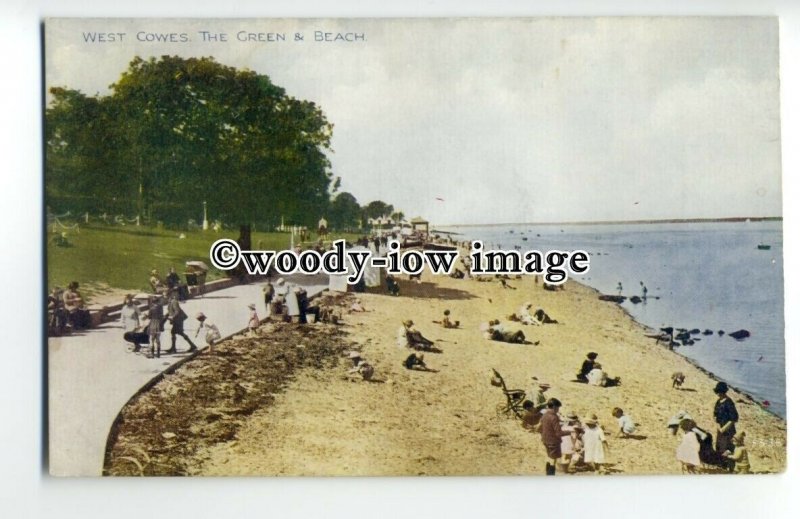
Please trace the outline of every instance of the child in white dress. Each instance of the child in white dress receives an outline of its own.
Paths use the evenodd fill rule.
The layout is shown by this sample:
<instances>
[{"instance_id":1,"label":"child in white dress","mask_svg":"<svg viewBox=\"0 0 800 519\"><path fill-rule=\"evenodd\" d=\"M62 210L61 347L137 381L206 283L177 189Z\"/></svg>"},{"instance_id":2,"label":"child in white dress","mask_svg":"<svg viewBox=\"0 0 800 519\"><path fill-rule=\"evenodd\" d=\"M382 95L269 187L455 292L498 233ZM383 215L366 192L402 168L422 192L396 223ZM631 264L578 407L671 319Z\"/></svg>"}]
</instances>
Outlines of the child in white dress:
<instances>
[{"instance_id":1,"label":"child in white dress","mask_svg":"<svg viewBox=\"0 0 800 519\"><path fill-rule=\"evenodd\" d=\"M591 470L596 470L601 474L605 472L603 465L605 462L605 455L607 447L607 443L603 429L598 425L597 416L593 415L583 421L585 426L582 441L583 439L584 462L588 465Z\"/></svg>"}]
</instances>

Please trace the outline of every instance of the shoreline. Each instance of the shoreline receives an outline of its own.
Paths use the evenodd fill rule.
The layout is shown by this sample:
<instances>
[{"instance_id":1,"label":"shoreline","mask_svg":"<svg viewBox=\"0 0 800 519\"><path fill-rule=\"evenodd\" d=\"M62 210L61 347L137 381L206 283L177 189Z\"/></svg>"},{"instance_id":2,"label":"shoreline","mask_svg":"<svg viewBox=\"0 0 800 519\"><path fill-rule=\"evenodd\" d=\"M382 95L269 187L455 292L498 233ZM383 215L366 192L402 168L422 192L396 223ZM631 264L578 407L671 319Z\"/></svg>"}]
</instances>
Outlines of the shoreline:
<instances>
[{"instance_id":1,"label":"shoreline","mask_svg":"<svg viewBox=\"0 0 800 519\"><path fill-rule=\"evenodd\" d=\"M643 440L611 439L611 473L638 474L681 473L674 456L677 439L666 431L666 420L680 409L688 410L706 430L714 430L710 417L716 379L681 355L655 345L643 333L647 328L618 305L597 300L597 290L572 280L564 291L548 292L530 278L509 281L517 290L504 290L497 281L483 283L424 274L420 284L401 280L401 297L385 296L383 292L358 294L369 312L345 315L346 341L365 355L384 384L348 381L342 364L320 369L304 368L284 387L272 395L271 403L252 412L227 441L204 445L192 455L190 475L522 475L543 473L544 455L539 437L521 429L517 420L497 417L495 409L503 400L502 393L488 383L492 368L498 369L510 386L530 390L532 375L553 385L547 395L556 397L581 416L596 412L610 437L617 426L609 411L617 405L629 411L639 425ZM754 472L776 473L785 470L786 421L745 398L745 394L732 388L730 394L740 411L740 428L747 431ZM521 327L534 345L514 345L483 340L477 329L479 322L513 313L527 299L543 308L561 324ZM426 361L437 373L407 371L401 365L409 350L395 345L396 328L402 319L412 318L424 335L441 343L442 354L426 354ZM586 351L597 351L609 376L622 376L621 387L599 388L570 382ZM432 323L446 307L462 322L461 329L446 330ZM688 374L683 390L671 390L669 377L674 370ZM173 384L185 377L179 368L170 378ZM164 392L158 383L148 394ZM296 345L272 345L289 351Z\"/></svg>"}]
</instances>

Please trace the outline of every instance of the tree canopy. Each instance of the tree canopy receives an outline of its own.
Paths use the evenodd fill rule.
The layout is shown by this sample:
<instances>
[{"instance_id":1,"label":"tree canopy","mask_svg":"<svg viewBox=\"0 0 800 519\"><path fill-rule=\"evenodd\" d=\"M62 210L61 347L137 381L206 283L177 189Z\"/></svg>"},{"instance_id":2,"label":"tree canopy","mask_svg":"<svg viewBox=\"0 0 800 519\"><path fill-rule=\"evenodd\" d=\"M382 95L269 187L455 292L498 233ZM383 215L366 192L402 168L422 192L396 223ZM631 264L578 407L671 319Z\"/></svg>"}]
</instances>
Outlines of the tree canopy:
<instances>
[{"instance_id":1,"label":"tree canopy","mask_svg":"<svg viewBox=\"0 0 800 519\"><path fill-rule=\"evenodd\" d=\"M51 88L52 101L46 112L46 192L48 205L56 212L66 210L136 214L160 220L177 222L202 215L202 202L206 200L210 214L228 221L278 223L283 215L287 223L312 226L328 207L332 176L326 153L330 148L332 127L317 104L293 98L267 76L219 64L212 58L187 58L166 56L144 60L136 56L111 89L111 95L93 97L65 87Z\"/></svg>"}]
</instances>

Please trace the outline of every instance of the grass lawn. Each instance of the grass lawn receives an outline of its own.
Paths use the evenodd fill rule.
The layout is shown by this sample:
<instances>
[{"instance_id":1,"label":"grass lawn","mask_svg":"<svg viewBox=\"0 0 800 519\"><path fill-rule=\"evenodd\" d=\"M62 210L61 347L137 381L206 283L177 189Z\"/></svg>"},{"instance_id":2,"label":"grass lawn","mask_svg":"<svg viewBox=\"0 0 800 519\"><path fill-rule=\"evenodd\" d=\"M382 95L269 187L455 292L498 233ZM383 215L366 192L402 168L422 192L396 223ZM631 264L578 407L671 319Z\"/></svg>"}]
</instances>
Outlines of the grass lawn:
<instances>
[{"instance_id":1,"label":"grass lawn","mask_svg":"<svg viewBox=\"0 0 800 519\"><path fill-rule=\"evenodd\" d=\"M57 247L52 242L53 232L47 232L47 275L48 291L54 286L64 287L73 280L80 283L82 296L91 301L91 296L109 289L121 289L135 291L149 291L149 274L151 269L156 268L163 278L173 266L183 279L185 261L200 260L209 265L208 281L225 277L225 273L212 267L208 256L211 243L220 238L238 238L238 230L208 231L179 231L133 226L99 226L89 225L80 227L79 232L70 231L68 235L69 247ZM282 250L290 248L290 233L268 233L256 232L252 234L252 248L260 250ZM332 233L328 239L352 239L353 235ZM178 237L182 234L186 236L182 239Z\"/></svg>"}]
</instances>

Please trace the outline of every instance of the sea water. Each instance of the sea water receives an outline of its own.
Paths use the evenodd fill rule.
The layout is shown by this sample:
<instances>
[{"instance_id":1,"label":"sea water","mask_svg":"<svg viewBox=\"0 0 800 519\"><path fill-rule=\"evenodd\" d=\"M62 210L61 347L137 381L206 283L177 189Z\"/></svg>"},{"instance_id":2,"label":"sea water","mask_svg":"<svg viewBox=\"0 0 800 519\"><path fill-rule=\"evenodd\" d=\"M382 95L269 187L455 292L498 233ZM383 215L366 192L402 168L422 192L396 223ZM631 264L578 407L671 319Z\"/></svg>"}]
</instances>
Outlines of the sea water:
<instances>
[{"instance_id":1,"label":"sea water","mask_svg":"<svg viewBox=\"0 0 800 519\"><path fill-rule=\"evenodd\" d=\"M642 284L647 287L647 302L632 304L628 298L622 305L637 321L654 328L670 326L677 328L712 330L714 335L693 335L695 345L678 347L674 351L691 359L726 382L752 395L757 401L768 403L768 409L785 418L786 414L782 240L782 222L742 222L668 223L603 225L542 225L476 226L446 229L461 233L460 239L482 239L486 248L496 248L546 251L581 249L590 253L590 271L574 278L607 294L618 294L618 282L622 285L622 296L643 296ZM738 342L727 334L745 328L752 335ZM770 250L758 250L758 244L770 245ZM718 336L718 330L724 330L726 335Z\"/></svg>"}]
</instances>

